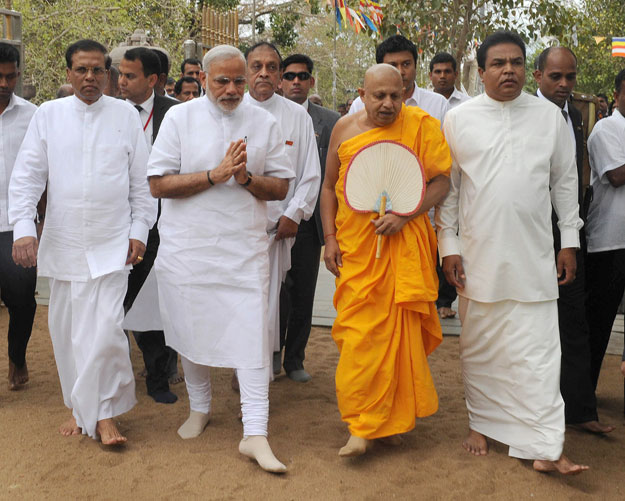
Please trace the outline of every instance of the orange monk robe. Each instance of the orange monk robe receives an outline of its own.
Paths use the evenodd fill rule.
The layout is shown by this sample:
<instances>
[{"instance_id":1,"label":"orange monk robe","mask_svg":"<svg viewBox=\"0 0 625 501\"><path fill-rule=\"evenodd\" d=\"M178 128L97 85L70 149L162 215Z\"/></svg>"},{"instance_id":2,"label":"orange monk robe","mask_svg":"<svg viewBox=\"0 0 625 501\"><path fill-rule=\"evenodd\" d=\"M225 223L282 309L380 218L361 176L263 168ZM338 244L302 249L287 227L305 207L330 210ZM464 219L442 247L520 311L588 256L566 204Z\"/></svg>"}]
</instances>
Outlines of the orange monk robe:
<instances>
[{"instance_id":1,"label":"orange monk robe","mask_svg":"<svg viewBox=\"0 0 625 501\"><path fill-rule=\"evenodd\" d=\"M439 122L420 109L403 105L397 120L391 125L373 129L343 142L338 149L340 164L339 177L335 189L338 202L336 238L343 255L334 301L338 313L331 333L341 353L336 373L336 385L339 410L352 435L368 439L378 438L410 431L415 425L415 419L433 414L438 409L438 399L426 357L442 342L442 332L435 305L438 289L438 281L435 268L436 250L436 237L427 215L423 214L409 221L397 234L382 238L381 258L376 259L376 235L371 220L376 214L354 212L344 201L344 175L351 159L360 148L378 140L395 140L413 149L421 161L427 181L439 175L449 175L451 160L449 149L440 130Z\"/></svg>"}]
</instances>

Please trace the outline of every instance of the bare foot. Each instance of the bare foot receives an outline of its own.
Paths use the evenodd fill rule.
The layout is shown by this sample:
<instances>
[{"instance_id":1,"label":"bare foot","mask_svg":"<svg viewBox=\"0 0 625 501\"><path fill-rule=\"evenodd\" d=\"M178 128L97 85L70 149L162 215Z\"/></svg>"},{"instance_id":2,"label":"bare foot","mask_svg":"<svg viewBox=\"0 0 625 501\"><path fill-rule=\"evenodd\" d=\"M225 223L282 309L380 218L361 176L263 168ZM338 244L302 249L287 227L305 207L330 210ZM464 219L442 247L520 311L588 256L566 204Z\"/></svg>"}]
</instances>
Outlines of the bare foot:
<instances>
[{"instance_id":1,"label":"bare foot","mask_svg":"<svg viewBox=\"0 0 625 501\"><path fill-rule=\"evenodd\" d=\"M467 451L476 456L484 456L488 454L488 444L485 436L475 431L471 430L470 429L469 433L462 443L462 445Z\"/></svg>"},{"instance_id":2,"label":"bare foot","mask_svg":"<svg viewBox=\"0 0 625 501\"><path fill-rule=\"evenodd\" d=\"M384 437L377 439L377 443L378 442L385 445L395 447L399 446L403 444L403 440L401 436L402 435L394 435L390 436Z\"/></svg>"},{"instance_id":3,"label":"bare foot","mask_svg":"<svg viewBox=\"0 0 625 501\"><path fill-rule=\"evenodd\" d=\"M113 419L109 418L98 421L96 427L96 432L100 437L101 443L104 445L119 445L123 444L127 442L127 438L122 435L117 428L116 424L114 423Z\"/></svg>"},{"instance_id":4,"label":"bare foot","mask_svg":"<svg viewBox=\"0 0 625 501\"><path fill-rule=\"evenodd\" d=\"M59 430L62 436L67 436L78 435L82 433L81 427L78 427L77 423L73 415L69 420L60 425Z\"/></svg>"},{"instance_id":5,"label":"bare foot","mask_svg":"<svg viewBox=\"0 0 625 501\"><path fill-rule=\"evenodd\" d=\"M442 307L437 309L440 316L442 319L449 318L453 318L455 317L457 312L448 307Z\"/></svg>"},{"instance_id":6,"label":"bare foot","mask_svg":"<svg viewBox=\"0 0 625 501\"><path fill-rule=\"evenodd\" d=\"M25 362L23 368L18 368L10 359L9 361L8 386L9 391L15 391L21 389L29 380L29 376L27 366Z\"/></svg>"},{"instance_id":7,"label":"bare foot","mask_svg":"<svg viewBox=\"0 0 625 501\"><path fill-rule=\"evenodd\" d=\"M598 421L595 420L571 425L574 428L591 433L596 434L606 434L611 432L615 430L615 426L605 425L602 424Z\"/></svg>"},{"instance_id":8,"label":"bare foot","mask_svg":"<svg viewBox=\"0 0 625 501\"><path fill-rule=\"evenodd\" d=\"M351 435L346 445L339 450L339 456L344 457L352 457L359 456L365 454L367 450L371 445L371 441L363 438Z\"/></svg>"},{"instance_id":9,"label":"bare foot","mask_svg":"<svg viewBox=\"0 0 625 501\"><path fill-rule=\"evenodd\" d=\"M539 460L534 460L533 466L535 470L544 473L556 471L564 475L577 475L589 469L589 466L583 465L578 465L569 460L566 456L562 455L559 460L555 461Z\"/></svg>"},{"instance_id":10,"label":"bare foot","mask_svg":"<svg viewBox=\"0 0 625 501\"><path fill-rule=\"evenodd\" d=\"M171 385L175 385L183 382L184 378L180 373L176 372L176 373L168 378L168 383Z\"/></svg>"}]
</instances>

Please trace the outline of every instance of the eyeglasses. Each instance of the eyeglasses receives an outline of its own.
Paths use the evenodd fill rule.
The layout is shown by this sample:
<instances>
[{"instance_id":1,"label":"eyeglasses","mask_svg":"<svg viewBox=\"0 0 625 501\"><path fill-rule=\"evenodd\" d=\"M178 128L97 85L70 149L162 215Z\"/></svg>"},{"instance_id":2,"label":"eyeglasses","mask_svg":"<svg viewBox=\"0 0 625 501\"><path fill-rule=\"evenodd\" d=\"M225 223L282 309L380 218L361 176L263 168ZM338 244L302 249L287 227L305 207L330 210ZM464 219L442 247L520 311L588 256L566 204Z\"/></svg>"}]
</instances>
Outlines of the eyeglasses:
<instances>
[{"instance_id":1,"label":"eyeglasses","mask_svg":"<svg viewBox=\"0 0 625 501\"><path fill-rule=\"evenodd\" d=\"M297 77L299 80L304 81L308 80L311 78L311 74L305 71L301 71L303 72L287 72L283 74L282 78L288 81L293 81Z\"/></svg>"},{"instance_id":2,"label":"eyeglasses","mask_svg":"<svg viewBox=\"0 0 625 501\"><path fill-rule=\"evenodd\" d=\"M94 68L85 67L81 66L81 67L72 68L72 71L81 76L86 76L90 70L92 72L94 76L98 77L103 75L108 71L104 68L100 67L92 67Z\"/></svg>"},{"instance_id":3,"label":"eyeglasses","mask_svg":"<svg viewBox=\"0 0 625 501\"><path fill-rule=\"evenodd\" d=\"M219 86L225 86L229 84L231 82L233 82L236 87L244 87L246 84L246 79L243 77L238 77L234 79L232 79L225 77L218 77L213 79L213 82Z\"/></svg>"}]
</instances>

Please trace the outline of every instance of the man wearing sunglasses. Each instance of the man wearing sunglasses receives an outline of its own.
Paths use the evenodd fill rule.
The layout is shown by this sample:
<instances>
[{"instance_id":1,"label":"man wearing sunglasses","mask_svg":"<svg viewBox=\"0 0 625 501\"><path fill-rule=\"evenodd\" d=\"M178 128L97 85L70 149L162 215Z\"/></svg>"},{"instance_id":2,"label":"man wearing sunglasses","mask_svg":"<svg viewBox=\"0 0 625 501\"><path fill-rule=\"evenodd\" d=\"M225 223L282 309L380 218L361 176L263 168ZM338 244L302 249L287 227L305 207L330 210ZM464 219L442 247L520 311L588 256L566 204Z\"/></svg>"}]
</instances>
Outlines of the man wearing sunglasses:
<instances>
[{"instance_id":1,"label":"man wearing sunglasses","mask_svg":"<svg viewBox=\"0 0 625 501\"><path fill-rule=\"evenodd\" d=\"M280 348L285 350L283 365L287 374L296 381L305 382L312 378L304 369L305 349L309 337L312 321L313 304L318 273L321 249L324 241L320 213L319 202L316 203L313 215L309 220L300 222L297 233L295 243L291 250L291 267L281 288L280 303ZM338 113L312 103L308 98L309 90L316 84L313 75L313 61L305 54L294 54L283 60L283 71L281 85L284 97L301 105L305 108L312 119L321 169L321 183L324 177L326 156L331 134L335 124L340 117Z\"/></svg>"}]
</instances>

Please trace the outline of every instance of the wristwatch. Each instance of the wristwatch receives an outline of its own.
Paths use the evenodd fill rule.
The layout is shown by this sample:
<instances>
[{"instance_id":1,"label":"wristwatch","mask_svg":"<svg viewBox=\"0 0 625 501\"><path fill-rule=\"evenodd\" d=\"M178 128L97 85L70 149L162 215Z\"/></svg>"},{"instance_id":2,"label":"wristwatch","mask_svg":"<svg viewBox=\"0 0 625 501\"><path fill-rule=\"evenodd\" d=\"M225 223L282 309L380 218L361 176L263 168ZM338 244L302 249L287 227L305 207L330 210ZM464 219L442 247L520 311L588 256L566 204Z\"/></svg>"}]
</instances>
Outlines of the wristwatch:
<instances>
[{"instance_id":1,"label":"wristwatch","mask_svg":"<svg viewBox=\"0 0 625 501\"><path fill-rule=\"evenodd\" d=\"M246 171L248 176L248 178L246 182L241 184L241 186L246 187L251 183L252 179L252 174L248 171Z\"/></svg>"}]
</instances>

